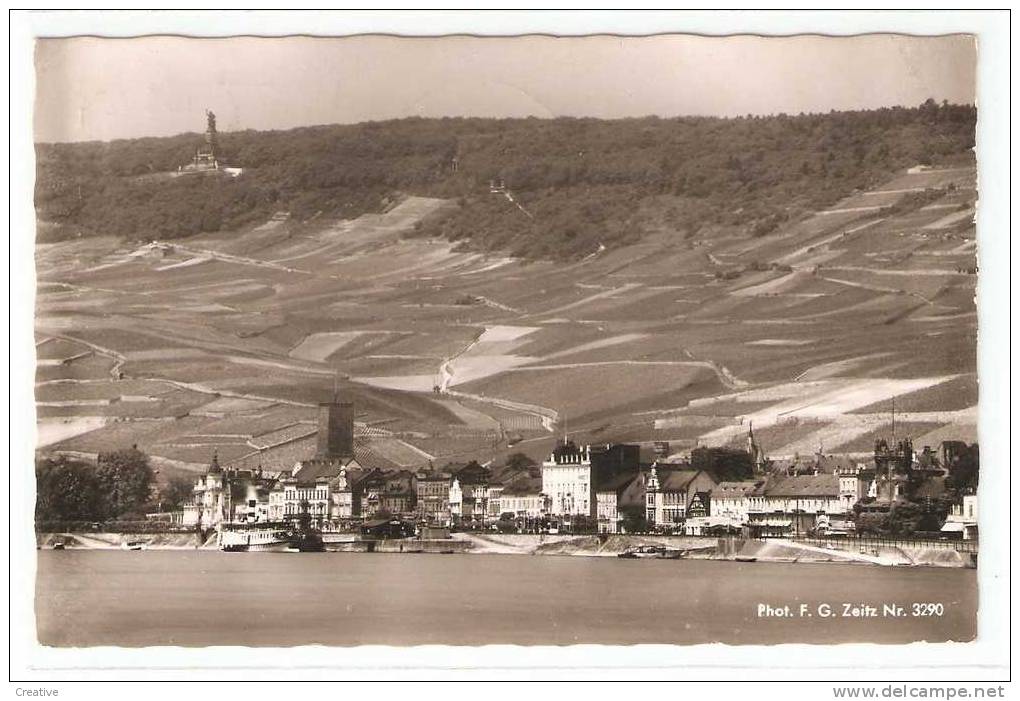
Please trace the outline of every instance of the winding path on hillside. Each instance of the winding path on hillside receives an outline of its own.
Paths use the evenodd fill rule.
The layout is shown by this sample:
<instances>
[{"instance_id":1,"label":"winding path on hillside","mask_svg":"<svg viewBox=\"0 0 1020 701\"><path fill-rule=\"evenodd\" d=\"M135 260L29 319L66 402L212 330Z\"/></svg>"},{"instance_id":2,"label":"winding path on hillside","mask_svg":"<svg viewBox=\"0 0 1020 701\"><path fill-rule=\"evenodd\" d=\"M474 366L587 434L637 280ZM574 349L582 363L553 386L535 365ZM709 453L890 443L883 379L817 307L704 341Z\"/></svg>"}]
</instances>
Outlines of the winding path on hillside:
<instances>
[{"instance_id":1,"label":"winding path on hillside","mask_svg":"<svg viewBox=\"0 0 1020 701\"><path fill-rule=\"evenodd\" d=\"M453 362L473 349L480 341L485 332L479 332L466 346L443 361L439 368L440 382L438 388L439 394L451 397L471 400L538 417L545 429L550 432L555 432L555 425L560 419L557 411L547 407L517 402L511 400L468 393L451 389L450 384L454 377Z\"/></svg>"},{"instance_id":2,"label":"winding path on hillside","mask_svg":"<svg viewBox=\"0 0 1020 701\"><path fill-rule=\"evenodd\" d=\"M729 389L733 390L738 389L743 389L749 387L751 383L740 378L733 374L729 369L717 362L709 359L701 359L697 357L687 348L683 348L683 352L695 362L700 363L714 371L721 383Z\"/></svg>"}]
</instances>

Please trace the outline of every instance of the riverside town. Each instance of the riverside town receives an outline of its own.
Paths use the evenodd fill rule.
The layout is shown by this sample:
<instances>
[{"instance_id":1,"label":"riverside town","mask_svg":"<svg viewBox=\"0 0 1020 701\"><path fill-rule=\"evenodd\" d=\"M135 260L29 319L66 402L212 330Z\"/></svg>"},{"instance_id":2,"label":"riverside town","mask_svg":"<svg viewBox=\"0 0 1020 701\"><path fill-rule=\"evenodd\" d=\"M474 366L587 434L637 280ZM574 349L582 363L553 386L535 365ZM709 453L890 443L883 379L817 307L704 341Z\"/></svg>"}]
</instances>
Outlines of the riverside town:
<instances>
[{"instance_id":1,"label":"riverside town","mask_svg":"<svg viewBox=\"0 0 1020 701\"><path fill-rule=\"evenodd\" d=\"M967 68L976 56L973 36L881 37L439 37L421 41L398 37L63 38L38 40L39 132L35 143L34 446L33 594L37 640L47 647L579 645L965 642L978 636L978 574L999 565L978 524L996 510L981 500L979 420L976 104ZM853 81L867 93L851 101L791 70L743 82L744 73L814 58L818 67L877 65L913 86L875 102L871 75ZM136 95L139 105L84 103L66 89L83 70L90 97ZM612 115L593 114L592 89L621 105ZM569 110L545 106L591 79ZM133 62L138 86L100 68ZM733 104L723 110L696 104L707 89ZM516 87L492 76L528 64ZM565 48L580 71L545 82L564 67ZM796 100L821 87L826 95L803 108ZM922 85L916 77L930 68L947 73Z\"/></svg>"},{"instance_id":2,"label":"riverside town","mask_svg":"<svg viewBox=\"0 0 1020 701\"><path fill-rule=\"evenodd\" d=\"M744 448L698 448L673 454L668 445L654 444L652 455L640 444L614 443L577 445L565 437L540 464L514 453L504 464L469 462L421 465L418 469L386 469L371 450L359 446L354 404L336 400L319 405L315 452L291 466L267 465L241 469L221 462L214 447L208 468L170 510L155 508L165 496L152 487L152 466L136 448L97 455L96 474L110 476L114 499L133 490L143 519L76 523L49 515L38 522L40 548L219 548L226 551L495 552L607 555L629 558L714 558L739 560L824 561L975 567L978 548L977 490L978 446L952 440L917 450L907 436L876 439L872 456L817 453L772 461L748 424ZM42 459L42 475L72 471L74 463L62 455Z\"/></svg>"}]
</instances>

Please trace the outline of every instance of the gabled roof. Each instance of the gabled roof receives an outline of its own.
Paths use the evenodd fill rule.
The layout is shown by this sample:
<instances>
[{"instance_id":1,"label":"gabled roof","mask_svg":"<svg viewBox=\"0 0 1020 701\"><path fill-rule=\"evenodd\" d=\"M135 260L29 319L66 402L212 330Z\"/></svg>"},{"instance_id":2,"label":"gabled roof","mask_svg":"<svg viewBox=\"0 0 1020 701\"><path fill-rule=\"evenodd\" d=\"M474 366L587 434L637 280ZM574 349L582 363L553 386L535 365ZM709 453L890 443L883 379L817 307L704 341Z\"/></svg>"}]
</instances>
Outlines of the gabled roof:
<instances>
[{"instance_id":1,"label":"gabled roof","mask_svg":"<svg viewBox=\"0 0 1020 701\"><path fill-rule=\"evenodd\" d=\"M659 477L660 491L664 492L685 491L694 480L703 471L697 470L672 470L670 471L664 471Z\"/></svg>"},{"instance_id":2,"label":"gabled roof","mask_svg":"<svg viewBox=\"0 0 1020 701\"><path fill-rule=\"evenodd\" d=\"M293 476L300 481L312 481L322 478L332 479L338 476L341 470L346 470L349 475L352 470L362 469L360 463L353 457L332 459L313 459L301 461L299 469Z\"/></svg>"},{"instance_id":3,"label":"gabled roof","mask_svg":"<svg viewBox=\"0 0 1020 701\"><path fill-rule=\"evenodd\" d=\"M451 470L449 465L446 469L450 469L452 476L456 478L462 485L488 483L491 479L491 470L473 462L464 465Z\"/></svg>"},{"instance_id":4,"label":"gabled roof","mask_svg":"<svg viewBox=\"0 0 1020 701\"><path fill-rule=\"evenodd\" d=\"M817 475L803 475L779 477L763 485L763 492L765 496L783 497L834 497L839 495L839 477L834 474L819 474Z\"/></svg>"},{"instance_id":5,"label":"gabled roof","mask_svg":"<svg viewBox=\"0 0 1020 701\"><path fill-rule=\"evenodd\" d=\"M452 480L452 476L449 472L443 471L420 471L416 473L416 478L419 482L428 481L444 481L448 482Z\"/></svg>"},{"instance_id":6,"label":"gabled roof","mask_svg":"<svg viewBox=\"0 0 1020 701\"><path fill-rule=\"evenodd\" d=\"M746 480L744 481L726 481L718 483L712 490L712 496L714 499L723 498L737 498L749 496L764 482L761 480Z\"/></svg>"},{"instance_id":7,"label":"gabled roof","mask_svg":"<svg viewBox=\"0 0 1020 701\"><path fill-rule=\"evenodd\" d=\"M514 481L504 486L502 493L503 496L536 496L542 492L542 482L541 478L537 478L525 477Z\"/></svg>"},{"instance_id":8,"label":"gabled roof","mask_svg":"<svg viewBox=\"0 0 1020 701\"><path fill-rule=\"evenodd\" d=\"M629 472L616 475L597 485L596 492L601 493L606 493L611 492L618 493L628 487L633 481L639 477L640 472Z\"/></svg>"}]
</instances>

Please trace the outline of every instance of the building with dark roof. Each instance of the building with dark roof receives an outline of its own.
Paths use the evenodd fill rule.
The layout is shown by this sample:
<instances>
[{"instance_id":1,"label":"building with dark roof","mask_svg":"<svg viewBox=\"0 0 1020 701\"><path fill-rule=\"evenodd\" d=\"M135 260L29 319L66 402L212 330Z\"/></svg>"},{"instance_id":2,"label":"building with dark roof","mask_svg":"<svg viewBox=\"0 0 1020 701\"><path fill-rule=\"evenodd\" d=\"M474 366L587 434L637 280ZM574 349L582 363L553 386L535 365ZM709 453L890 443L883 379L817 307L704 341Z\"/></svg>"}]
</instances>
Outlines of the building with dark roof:
<instances>
[{"instance_id":1,"label":"building with dark roof","mask_svg":"<svg viewBox=\"0 0 1020 701\"><path fill-rule=\"evenodd\" d=\"M725 481L718 483L712 491L711 500L711 516L726 516L736 523L746 523L749 516L751 498L763 483L765 479L733 481Z\"/></svg>"},{"instance_id":2,"label":"building with dark roof","mask_svg":"<svg viewBox=\"0 0 1020 701\"><path fill-rule=\"evenodd\" d=\"M859 471L848 469L834 474L785 475L775 476L766 480L749 498L749 523L770 519L774 522L788 520L793 532L807 532L815 527L818 517L824 515L828 518L832 516L847 517L853 513L853 507L861 497L862 483Z\"/></svg>"},{"instance_id":3,"label":"building with dark roof","mask_svg":"<svg viewBox=\"0 0 1020 701\"><path fill-rule=\"evenodd\" d=\"M652 527L669 529L681 526L688 516L688 512L695 495L700 492L711 492L717 483L710 473L702 470L672 469L667 466L652 465L646 481L646 519Z\"/></svg>"},{"instance_id":4,"label":"building with dark roof","mask_svg":"<svg viewBox=\"0 0 1020 701\"><path fill-rule=\"evenodd\" d=\"M640 474L637 470L633 470L615 475L599 484L596 489L596 517L599 533L619 533L620 525L625 515L621 510L621 506L627 506L626 496L635 483L640 481Z\"/></svg>"}]
</instances>

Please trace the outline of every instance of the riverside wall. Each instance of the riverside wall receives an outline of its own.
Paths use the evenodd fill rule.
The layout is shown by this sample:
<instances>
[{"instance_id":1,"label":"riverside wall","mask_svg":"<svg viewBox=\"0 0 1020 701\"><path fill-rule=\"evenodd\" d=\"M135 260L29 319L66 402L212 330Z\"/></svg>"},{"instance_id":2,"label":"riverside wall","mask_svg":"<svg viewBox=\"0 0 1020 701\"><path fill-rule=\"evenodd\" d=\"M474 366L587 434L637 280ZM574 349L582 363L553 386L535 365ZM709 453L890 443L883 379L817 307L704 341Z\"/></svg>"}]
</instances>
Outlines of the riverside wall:
<instances>
[{"instance_id":1,"label":"riverside wall","mask_svg":"<svg viewBox=\"0 0 1020 701\"><path fill-rule=\"evenodd\" d=\"M753 540L736 537L721 538L644 535L567 535L493 534L477 532L453 533L450 539L408 539L363 540L353 535L347 538L327 540L326 547L330 552L419 553L444 554L456 553L558 556L615 557L631 548L652 545L681 551L686 558L748 561L820 563L830 562L898 566L919 566L961 568L977 566L977 553L961 552L946 548L932 548L890 544L856 551L846 543L827 543L823 545L786 539ZM217 550L215 533L204 541L194 533L132 534L91 533L40 533L36 536L38 549L52 549L57 542L70 549L120 549L125 541L141 542L150 550Z\"/></svg>"}]
</instances>

